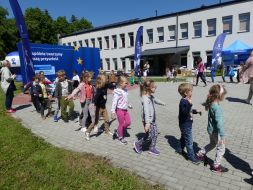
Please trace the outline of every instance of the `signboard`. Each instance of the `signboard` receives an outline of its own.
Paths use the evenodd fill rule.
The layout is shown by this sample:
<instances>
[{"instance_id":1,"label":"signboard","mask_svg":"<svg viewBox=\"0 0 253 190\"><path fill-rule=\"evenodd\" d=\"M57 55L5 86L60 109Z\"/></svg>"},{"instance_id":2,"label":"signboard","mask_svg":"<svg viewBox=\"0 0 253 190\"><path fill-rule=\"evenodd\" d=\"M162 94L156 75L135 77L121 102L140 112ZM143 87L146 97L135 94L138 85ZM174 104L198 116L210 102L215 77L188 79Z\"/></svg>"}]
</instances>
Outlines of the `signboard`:
<instances>
[{"instance_id":1,"label":"signboard","mask_svg":"<svg viewBox=\"0 0 253 190\"><path fill-rule=\"evenodd\" d=\"M31 51L35 72L36 73L43 70L47 78L53 81L56 77L56 72L59 70L63 70L66 72L66 76L70 79L72 78L72 74L75 69L78 73L80 75L83 70L92 71L94 72L96 77L99 71L100 67L100 54L98 48L93 48L65 46L58 45L38 44L31 44ZM21 66L21 73L23 77L23 83L26 83L27 81L25 74L24 65L24 57L21 43L19 43L18 46L19 53Z\"/></svg>"}]
</instances>

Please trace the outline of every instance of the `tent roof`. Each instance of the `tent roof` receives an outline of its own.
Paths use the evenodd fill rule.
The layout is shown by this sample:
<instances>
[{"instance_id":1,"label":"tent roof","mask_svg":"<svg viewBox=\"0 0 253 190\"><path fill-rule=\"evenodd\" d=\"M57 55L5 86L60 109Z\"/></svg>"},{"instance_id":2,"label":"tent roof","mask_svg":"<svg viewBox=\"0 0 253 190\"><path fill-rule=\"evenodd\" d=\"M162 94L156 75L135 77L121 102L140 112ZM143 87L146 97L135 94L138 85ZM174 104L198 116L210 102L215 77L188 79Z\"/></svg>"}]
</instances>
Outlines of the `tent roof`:
<instances>
[{"instance_id":1,"label":"tent roof","mask_svg":"<svg viewBox=\"0 0 253 190\"><path fill-rule=\"evenodd\" d=\"M253 48L244 43L239 40L234 41L231 45L230 43L230 46L224 49L223 50L223 51L238 52L244 52L248 50L253 49Z\"/></svg>"}]
</instances>

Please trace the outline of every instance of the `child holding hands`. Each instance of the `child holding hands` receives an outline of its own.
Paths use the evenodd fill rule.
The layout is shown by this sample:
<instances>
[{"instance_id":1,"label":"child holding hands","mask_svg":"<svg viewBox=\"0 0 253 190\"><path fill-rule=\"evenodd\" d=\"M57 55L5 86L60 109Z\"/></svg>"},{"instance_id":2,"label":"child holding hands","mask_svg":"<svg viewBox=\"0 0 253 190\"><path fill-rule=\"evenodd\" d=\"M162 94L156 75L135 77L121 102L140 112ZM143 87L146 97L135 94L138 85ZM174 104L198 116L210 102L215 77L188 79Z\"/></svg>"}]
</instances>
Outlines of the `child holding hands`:
<instances>
[{"instance_id":1,"label":"child holding hands","mask_svg":"<svg viewBox=\"0 0 253 190\"><path fill-rule=\"evenodd\" d=\"M154 98L152 94L155 92L156 88L155 81L147 79L140 86L140 91L142 107L142 119L144 127L145 133L145 137L139 140L134 142L134 148L137 153L141 153L142 151L143 145L149 142L150 142L149 153L157 156L161 153L160 152L156 147L156 143L158 134L156 122L156 117L154 104L164 105L166 104Z\"/></svg>"},{"instance_id":2,"label":"child holding hands","mask_svg":"<svg viewBox=\"0 0 253 190\"><path fill-rule=\"evenodd\" d=\"M179 93L182 97L179 104L179 126L181 134L180 142L180 146L176 152L180 154L182 154L185 147L186 146L188 159L194 164L198 165L200 162L196 157L193 148L192 127L193 120L192 118L192 114L196 114L197 113L201 114L202 113L196 110L192 110L192 94L193 88L191 84L187 83L183 83L179 85L178 90Z\"/></svg>"},{"instance_id":3,"label":"child holding hands","mask_svg":"<svg viewBox=\"0 0 253 190\"><path fill-rule=\"evenodd\" d=\"M210 151L216 147L216 156L214 162L214 163L211 167L212 172L226 172L229 170L221 165L221 160L225 152L225 138L223 118L223 112L219 102L223 100L226 93L226 89L221 85L217 84L218 85L213 85L210 89L205 104L205 109L208 110L208 123L207 130L209 135L210 141L210 143L200 150L197 154L197 155L200 160L204 160L204 156Z\"/></svg>"},{"instance_id":4,"label":"child holding hands","mask_svg":"<svg viewBox=\"0 0 253 190\"><path fill-rule=\"evenodd\" d=\"M128 108L132 109L132 107L128 102L128 94L127 89L128 81L126 77L124 76L120 76L118 79L118 87L114 90L113 94L113 98L111 112L111 117L114 118L117 114L118 124L119 122L117 133L118 139L122 144L127 145L127 142L124 138L124 130L125 130L130 126L131 122L130 116L128 110L127 111Z\"/></svg>"}]
</instances>

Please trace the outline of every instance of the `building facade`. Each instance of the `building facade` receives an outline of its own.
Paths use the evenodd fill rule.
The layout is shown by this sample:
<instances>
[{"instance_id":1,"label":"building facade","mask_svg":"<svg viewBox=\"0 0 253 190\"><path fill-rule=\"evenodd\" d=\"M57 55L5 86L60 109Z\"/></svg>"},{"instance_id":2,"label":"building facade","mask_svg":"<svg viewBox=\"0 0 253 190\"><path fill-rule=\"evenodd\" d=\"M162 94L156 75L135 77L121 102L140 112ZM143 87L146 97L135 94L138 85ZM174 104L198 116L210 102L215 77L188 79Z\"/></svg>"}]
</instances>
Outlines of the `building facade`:
<instances>
[{"instance_id":1,"label":"building facade","mask_svg":"<svg viewBox=\"0 0 253 190\"><path fill-rule=\"evenodd\" d=\"M212 55L213 44L216 38L220 33L225 32L227 36L224 43L225 48L238 39L252 47L253 47L253 0L241 0L239 1L232 1L209 6L203 6L199 8L143 19L135 19L131 20L77 32L69 35L59 37L59 44L71 46L96 47L100 49L101 63L101 68L105 71L124 69L123 70L128 73L134 68L133 54L134 55L135 36L139 26L143 26L142 51L142 55L141 68L143 65L143 60L149 60L151 75L164 75L167 68L173 66L180 67L184 66L190 69L193 68L197 57L201 56L203 61L210 64Z\"/></svg>"}]
</instances>

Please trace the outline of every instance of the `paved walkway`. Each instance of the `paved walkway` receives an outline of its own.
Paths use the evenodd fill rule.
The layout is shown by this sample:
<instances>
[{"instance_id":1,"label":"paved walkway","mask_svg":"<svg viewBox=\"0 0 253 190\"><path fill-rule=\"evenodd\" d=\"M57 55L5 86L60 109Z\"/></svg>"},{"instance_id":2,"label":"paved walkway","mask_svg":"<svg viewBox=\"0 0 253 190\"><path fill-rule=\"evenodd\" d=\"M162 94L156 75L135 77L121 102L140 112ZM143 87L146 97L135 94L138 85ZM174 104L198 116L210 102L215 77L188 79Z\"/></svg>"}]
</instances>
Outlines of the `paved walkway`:
<instances>
[{"instance_id":1,"label":"paved walkway","mask_svg":"<svg viewBox=\"0 0 253 190\"><path fill-rule=\"evenodd\" d=\"M134 89L129 92L129 98L134 108L130 112L132 120L131 129L127 130L131 137L127 137L128 145L123 145L109 137L103 134L97 137L93 136L90 141L86 141L82 132L76 131L79 127L77 120L66 124L60 120L57 124L50 118L43 121L35 111L33 107L28 105L21 106L14 116L22 119L22 123L35 134L43 138L48 142L58 147L79 152L88 152L108 158L115 165L132 171L152 182L162 184L168 189L242 189L252 189L253 180L250 175L251 171L250 166L253 166L253 106L242 103L241 100L247 96L249 86L238 84L226 84L228 92L226 100L221 104L224 110L225 120L226 144L227 148L223 164L229 168L229 172L224 174L217 174L210 171L209 167L202 164L198 166L193 165L180 155L175 154L175 147L180 135L178 127L178 105L180 97L177 91L178 83L158 83L158 87L155 96L160 99L166 102L167 106L163 107L156 106L158 128L160 133L157 146L161 152L160 156L156 157L145 152L139 155L134 152L132 144L136 137L143 132L140 114L139 89ZM201 104L205 99L211 83L205 88L201 86L194 87L193 96L193 101L194 107L202 109L202 116L194 116L193 130L193 134L196 147L201 147L208 143L208 135L206 131L207 121L207 113ZM111 124L112 132L117 126L117 120ZM107 107L109 111L111 104L111 95L109 96ZM215 150L208 154L209 158L214 159ZM78 101L75 101L77 111L80 107Z\"/></svg>"}]
</instances>

